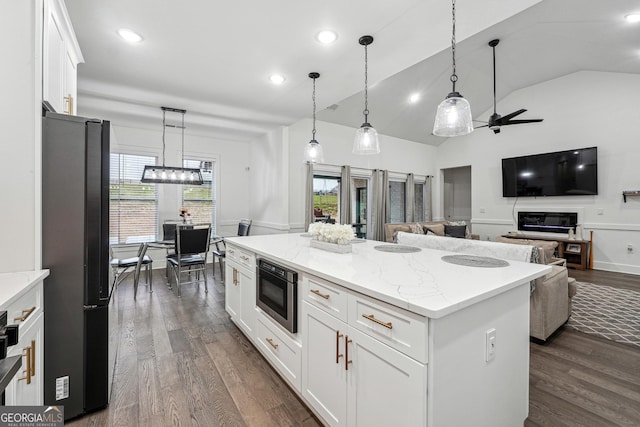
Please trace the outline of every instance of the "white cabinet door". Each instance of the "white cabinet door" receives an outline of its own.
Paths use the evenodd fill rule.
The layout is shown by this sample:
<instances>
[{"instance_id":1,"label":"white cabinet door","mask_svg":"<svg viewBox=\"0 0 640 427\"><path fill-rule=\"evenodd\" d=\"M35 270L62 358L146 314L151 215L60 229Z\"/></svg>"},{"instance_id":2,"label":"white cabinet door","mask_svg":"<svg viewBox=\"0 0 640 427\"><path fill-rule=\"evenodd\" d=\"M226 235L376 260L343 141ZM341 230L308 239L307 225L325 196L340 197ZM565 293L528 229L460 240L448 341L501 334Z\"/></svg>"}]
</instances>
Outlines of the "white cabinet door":
<instances>
[{"instance_id":1,"label":"white cabinet door","mask_svg":"<svg viewBox=\"0 0 640 427\"><path fill-rule=\"evenodd\" d=\"M64 112L72 115L76 115L77 83L77 64L75 60L72 56L69 51L65 51L65 58L64 77L65 81L63 97Z\"/></svg>"},{"instance_id":2,"label":"white cabinet door","mask_svg":"<svg viewBox=\"0 0 640 427\"><path fill-rule=\"evenodd\" d=\"M237 270L228 259L225 265L225 309L236 323L240 317L241 303L241 290L240 283L237 276Z\"/></svg>"},{"instance_id":3,"label":"white cabinet door","mask_svg":"<svg viewBox=\"0 0 640 427\"><path fill-rule=\"evenodd\" d=\"M426 366L387 346L367 335L351 328L348 332L349 342L346 352L349 362L348 392L349 412L348 410L349 426L390 426L426 426L427 387L426 376Z\"/></svg>"},{"instance_id":4,"label":"white cabinet door","mask_svg":"<svg viewBox=\"0 0 640 427\"><path fill-rule=\"evenodd\" d=\"M347 389L346 384L348 372L345 368L344 359L344 336L348 326L344 323L305 301L303 301L303 350L302 373L302 393L304 397L325 421L333 426L347 426Z\"/></svg>"},{"instance_id":5,"label":"white cabinet door","mask_svg":"<svg viewBox=\"0 0 640 427\"><path fill-rule=\"evenodd\" d=\"M46 19L46 27L44 35L43 57L43 100L49 104L56 112L62 113L64 109L63 103L65 78L65 61L66 53L63 32L60 26L60 21L52 7L48 7L49 13Z\"/></svg>"},{"instance_id":6,"label":"white cabinet door","mask_svg":"<svg viewBox=\"0 0 640 427\"><path fill-rule=\"evenodd\" d=\"M15 355L22 353L23 357L21 369L5 390L5 395L6 405L30 405L37 406L43 404L43 335L44 313L41 312L33 324L25 331L21 329L20 332L19 342L10 354Z\"/></svg>"},{"instance_id":7,"label":"white cabinet door","mask_svg":"<svg viewBox=\"0 0 640 427\"><path fill-rule=\"evenodd\" d=\"M236 275L239 282L240 294L240 316L238 324L245 334L251 338L253 338L255 331L256 314L255 310L256 304L256 291L255 274L251 274L242 268L238 268Z\"/></svg>"}]
</instances>

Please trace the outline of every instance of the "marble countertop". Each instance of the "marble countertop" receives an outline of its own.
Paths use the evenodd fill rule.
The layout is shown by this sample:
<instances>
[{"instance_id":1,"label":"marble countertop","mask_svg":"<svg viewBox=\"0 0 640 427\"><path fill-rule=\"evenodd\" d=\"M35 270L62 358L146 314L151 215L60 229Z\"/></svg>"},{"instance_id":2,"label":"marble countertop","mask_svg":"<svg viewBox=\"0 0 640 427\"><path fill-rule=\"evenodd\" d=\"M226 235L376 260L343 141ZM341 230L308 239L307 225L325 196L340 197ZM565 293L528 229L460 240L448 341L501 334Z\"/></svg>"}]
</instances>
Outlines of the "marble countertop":
<instances>
[{"instance_id":1,"label":"marble countertop","mask_svg":"<svg viewBox=\"0 0 640 427\"><path fill-rule=\"evenodd\" d=\"M447 263L440 259L445 255L452 255L454 252L426 249L413 253L392 253L375 250L375 246L390 244L376 241L367 241L352 245L352 253L338 254L310 247L310 238L299 233L224 238L227 242L253 252L259 257L266 257L295 270L312 274L361 293L430 318L439 318L521 285L528 285L531 280L549 272L551 267L544 265L510 261L508 267L494 268L469 267Z\"/></svg>"},{"instance_id":2,"label":"marble countertop","mask_svg":"<svg viewBox=\"0 0 640 427\"><path fill-rule=\"evenodd\" d=\"M0 273L0 307L6 307L19 298L28 290L31 285L40 281L41 281L49 275L49 270L44 270L24 271L20 272Z\"/></svg>"}]
</instances>

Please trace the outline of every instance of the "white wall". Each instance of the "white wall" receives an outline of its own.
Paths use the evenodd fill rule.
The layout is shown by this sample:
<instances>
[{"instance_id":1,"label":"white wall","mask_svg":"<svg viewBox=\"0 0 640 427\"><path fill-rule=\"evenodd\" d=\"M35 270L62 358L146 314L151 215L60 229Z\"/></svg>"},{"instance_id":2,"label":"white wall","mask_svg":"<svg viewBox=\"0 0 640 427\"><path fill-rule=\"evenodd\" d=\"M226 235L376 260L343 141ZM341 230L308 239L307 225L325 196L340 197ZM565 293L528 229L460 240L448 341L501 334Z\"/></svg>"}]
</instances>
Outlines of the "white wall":
<instances>
[{"instance_id":1,"label":"white wall","mask_svg":"<svg viewBox=\"0 0 640 427\"><path fill-rule=\"evenodd\" d=\"M4 58L0 73L0 92L4 98L0 106L0 112L2 131L0 165L0 198L2 205L0 212L0 221L3 225L2 240L0 247L0 272L10 272L37 269L41 268L41 142L42 64L41 48L43 1L3 0L0 18L0 50Z\"/></svg>"},{"instance_id":2,"label":"white wall","mask_svg":"<svg viewBox=\"0 0 640 427\"><path fill-rule=\"evenodd\" d=\"M289 201L288 180L289 171L287 166L289 153L287 149L288 139L288 128L282 127L254 141L251 145L250 204L252 222L251 234L270 234L287 232L289 227L288 199Z\"/></svg>"},{"instance_id":3,"label":"white wall","mask_svg":"<svg viewBox=\"0 0 640 427\"><path fill-rule=\"evenodd\" d=\"M622 190L640 190L639 168L640 164L640 115L634 94L640 93L640 75L582 71L511 93L498 103L498 112L505 114L520 108L529 109L521 118L543 117L545 122L504 127L498 135L487 129L478 129L468 136L451 138L437 149L437 169L472 165L472 214L473 232L481 235L481 239L491 238L517 228L512 215L512 210L570 210L579 212L578 221L584 225L586 238L593 229L594 268L640 274L640 198L628 198L626 205L621 198ZM535 198L502 198L501 158L571 149L598 146L598 196L584 196ZM441 215L440 195L434 194L436 216ZM635 248L631 254L626 251L629 243ZM440 184L436 183L433 188L438 191ZM480 117L486 119L491 111Z\"/></svg>"},{"instance_id":4,"label":"white wall","mask_svg":"<svg viewBox=\"0 0 640 427\"><path fill-rule=\"evenodd\" d=\"M316 122L316 138L324 148L324 163L332 165L349 165L353 168L378 169L386 169L391 171L427 175L433 175L435 171L435 163L436 147L430 146L384 135L379 135L381 154L369 156L352 155L353 140L357 129L340 125L323 122ZM288 137L289 159L289 199L290 222L292 229L296 231L303 231L304 224L305 177L304 150L311 137L312 123L311 119L304 119L289 127Z\"/></svg>"}]
</instances>

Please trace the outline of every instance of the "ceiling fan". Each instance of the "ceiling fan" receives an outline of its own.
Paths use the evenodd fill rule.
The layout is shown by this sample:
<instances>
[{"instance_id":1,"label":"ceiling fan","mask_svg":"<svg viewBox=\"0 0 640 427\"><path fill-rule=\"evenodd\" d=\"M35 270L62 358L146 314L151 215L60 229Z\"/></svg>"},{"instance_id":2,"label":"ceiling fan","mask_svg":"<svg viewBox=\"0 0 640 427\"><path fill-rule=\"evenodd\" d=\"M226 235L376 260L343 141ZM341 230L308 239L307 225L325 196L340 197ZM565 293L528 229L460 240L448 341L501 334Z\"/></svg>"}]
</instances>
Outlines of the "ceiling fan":
<instances>
[{"instance_id":1,"label":"ceiling fan","mask_svg":"<svg viewBox=\"0 0 640 427\"><path fill-rule=\"evenodd\" d=\"M494 109L493 113L490 117L488 122L486 125L478 126L475 128L486 127L492 130L495 134L500 133L501 126L527 123L540 122L544 119L521 119L511 120L515 117L527 111L526 109L521 109L504 116L497 114L496 109L496 71L495 48L499 44L499 39L494 39L487 44L492 47L493 51L493 103Z\"/></svg>"}]
</instances>

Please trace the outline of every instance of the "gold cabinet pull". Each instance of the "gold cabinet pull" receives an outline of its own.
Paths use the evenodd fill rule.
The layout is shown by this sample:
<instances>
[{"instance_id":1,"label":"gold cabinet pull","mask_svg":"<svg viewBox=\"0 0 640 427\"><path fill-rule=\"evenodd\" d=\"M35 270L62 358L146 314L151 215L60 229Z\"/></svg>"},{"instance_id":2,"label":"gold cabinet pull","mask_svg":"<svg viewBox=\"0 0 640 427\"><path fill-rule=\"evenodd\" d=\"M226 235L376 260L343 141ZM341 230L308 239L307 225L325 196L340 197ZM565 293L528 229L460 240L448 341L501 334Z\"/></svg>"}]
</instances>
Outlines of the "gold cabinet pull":
<instances>
[{"instance_id":1,"label":"gold cabinet pull","mask_svg":"<svg viewBox=\"0 0 640 427\"><path fill-rule=\"evenodd\" d=\"M244 255L243 254L240 258L244 260L244 261L248 261L249 259L250 258Z\"/></svg>"},{"instance_id":2,"label":"gold cabinet pull","mask_svg":"<svg viewBox=\"0 0 640 427\"><path fill-rule=\"evenodd\" d=\"M351 360L349 360L349 354L348 345L353 342L348 336L345 336L345 370L349 371L348 370L349 368L349 364L351 364L354 362Z\"/></svg>"},{"instance_id":3,"label":"gold cabinet pull","mask_svg":"<svg viewBox=\"0 0 640 427\"><path fill-rule=\"evenodd\" d=\"M36 306L31 307L33 308L22 310L22 316L14 318L14 321L20 321L24 322L36 308Z\"/></svg>"},{"instance_id":4,"label":"gold cabinet pull","mask_svg":"<svg viewBox=\"0 0 640 427\"><path fill-rule=\"evenodd\" d=\"M331 297L330 296L329 294L324 294L319 291L321 290L315 289L310 289L310 292L323 298L327 300Z\"/></svg>"},{"instance_id":5,"label":"gold cabinet pull","mask_svg":"<svg viewBox=\"0 0 640 427\"><path fill-rule=\"evenodd\" d=\"M238 270L234 268L233 271L233 282L236 287L239 283L238 276Z\"/></svg>"},{"instance_id":6,"label":"gold cabinet pull","mask_svg":"<svg viewBox=\"0 0 640 427\"><path fill-rule=\"evenodd\" d=\"M339 353L339 341L342 336L343 338L343 334L339 334L341 333L338 331L336 331L336 364L339 364L339 359L345 355Z\"/></svg>"},{"instance_id":7,"label":"gold cabinet pull","mask_svg":"<svg viewBox=\"0 0 640 427\"><path fill-rule=\"evenodd\" d=\"M18 378L18 381L25 380L27 384L31 384L31 361L32 357L31 354L32 350L31 346L30 346L23 349L23 356L26 356L26 369L22 372L26 374L24 375L26 376Z\"/></svg>"},{"instance_id":8,"label":"gold cabinet pull","mask_svg":"<svg viewBox=\"0 0 640 427\"><path fill-rule=\"evenodd\" d=\"M31 344L31 376L35 376L36 374L36 368L35 370L36 362L36 341L32 339Z\"/></svg>"},{"instance_id":9,"label":"gold cabinet pull","mask_svg":"<svg viewBox=\"0 0 640 427\"><path fill-rule=\"evenodd\" d=\"M69 115L71 115L73 114L73 97L70 93L68 96L63 97L63 101L65 101L67 105L67 109L62 112Z\"/></svg>"},{"instance_id":10,"label":"gold cabinet pull","mask_svg":"<svg viewBox=\"0 0 640 427\"><path fill-rule=\"evenodd\" d=\"M389 329L392 329L393 325L392 326L392 322L384 322L380 320L375 318L373 314L368 315L364 314L361 316L373 322L383 326Z\"/></svg>"},{"instance_id":11,"label":"gold cabinet pull","mask_svg":"<svg viewBox=\"0 0 640 427\"><path fill-rule=\"evenodd\" d=\"M272 341L274 340L270 338L266 338L266 341L275 349L279 348L278 347L278 344L277 344Z\"/></svg>"}]
</instances>

